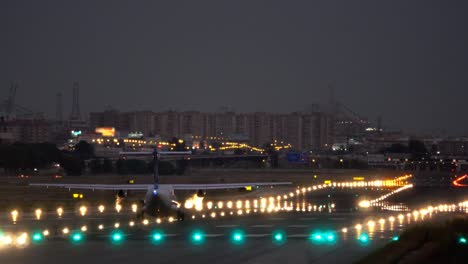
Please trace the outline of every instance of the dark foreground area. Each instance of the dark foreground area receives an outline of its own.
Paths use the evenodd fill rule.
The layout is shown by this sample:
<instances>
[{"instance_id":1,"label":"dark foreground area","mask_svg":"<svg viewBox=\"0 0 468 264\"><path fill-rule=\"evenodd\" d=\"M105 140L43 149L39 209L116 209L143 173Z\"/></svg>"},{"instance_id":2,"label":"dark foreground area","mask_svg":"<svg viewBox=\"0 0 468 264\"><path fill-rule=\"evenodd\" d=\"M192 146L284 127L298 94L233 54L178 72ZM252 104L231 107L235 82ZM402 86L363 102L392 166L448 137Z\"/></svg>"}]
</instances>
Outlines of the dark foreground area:
<instances>
[{"instance_id":1,"label":"dark foreground area","mask_svg":"<svg viewBox=\"0 0 468 264\"><path fill-rule=\"evenodd\" d=\"M363 264L370 263L464 263L468 263L468 217L464 216L458 216L442 223L432 222L417 225L403 232L397 241L389 244L371 254L358 262Z\"/></svg>"}]
</instances>

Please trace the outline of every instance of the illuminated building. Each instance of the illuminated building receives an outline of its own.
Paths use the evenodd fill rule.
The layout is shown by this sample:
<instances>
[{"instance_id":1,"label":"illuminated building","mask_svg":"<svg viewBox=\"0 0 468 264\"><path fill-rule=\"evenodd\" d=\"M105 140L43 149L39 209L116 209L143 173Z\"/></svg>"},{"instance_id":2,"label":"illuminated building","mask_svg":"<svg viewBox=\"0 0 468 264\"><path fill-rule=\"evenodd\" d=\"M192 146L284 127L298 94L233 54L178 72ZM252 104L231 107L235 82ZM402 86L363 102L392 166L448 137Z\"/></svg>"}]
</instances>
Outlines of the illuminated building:
<instances>
[{"instance_id":1,"label":"illuminated building","mask_svg":"<svg viewBox=\"0 0 468 264\"><path fill-rule=\"evenodd\" d=\"M183 138L188 144L186 145L198 147L190 143L199 142L210 144L231 141L246 143L256 147L277 141L283 144L291 143L292 147L298 149L325 149L332 145L333 133L333 124L331 116L323 112L279 114L263 112L245 113L237 113L229 111L214 113L204 113L196 111L187 111L183 112L169 111L156 113L149 111L144 111L121 113L114 111L107 111L100 113L90 113L90 126L115 124L116 131L124 132L137 132L142 134L141 138L157 135L163 140L167 141L175 137Z\"/></svg>"}]
</instances>

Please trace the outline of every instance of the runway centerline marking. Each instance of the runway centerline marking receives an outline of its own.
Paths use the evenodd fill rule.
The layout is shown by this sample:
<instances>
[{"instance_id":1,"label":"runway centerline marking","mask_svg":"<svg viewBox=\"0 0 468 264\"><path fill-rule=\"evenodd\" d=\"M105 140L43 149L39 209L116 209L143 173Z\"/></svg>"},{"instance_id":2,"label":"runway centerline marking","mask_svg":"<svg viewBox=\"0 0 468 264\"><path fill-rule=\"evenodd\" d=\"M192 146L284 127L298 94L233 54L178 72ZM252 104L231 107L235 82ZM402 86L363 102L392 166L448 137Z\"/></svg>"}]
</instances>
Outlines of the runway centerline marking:
<instances>
[{"instance_id":1,"label":"runway centerline marking","mask_svg":"<svg viewBox=\"0 0 468 264\"><path fill-rule=\"evenodd\" d=\"M272 234L246 234L245 237L264 237L269 236Z\"/></svg>"},{"instance_id":2,"label":"runway centerline marking","mask_svg":"<svg viewBox=\"0 0 468 264\"><path fill-rule=\"evenodd\" d=\"M335 221L342 221L347 219L342 217L338 217L336 218L328 218L328 220Z\"/></svg>"},{"instance_id":3,"label":"runway centerline marking","mask_svg":"<svg viewBox=\"0 0 468 264\"><path fill-rule=\"evenodd\" d=\"M253 225L249 227L256 228L266 228L273 227L273 225Z\"/></svg>"},{"instance_id":4,"label":"runway centerline marking","mask_svg":"<svg viewBox=\"0 0 468 264\"><path fill-rule=\"evenodd\" d=\"M292 235L287 236L290 238L302 238L309 237L309 235L307 234L294 234Z\"/></svg>"},{"instance_id":5,"label":"runway centerline marking","mask_svg":"<svg viewBox=\"0 0 468 264\"><path fill-rule=\"evenodd\" d=\"M224 236L224 234L206 234L205 237L217 237Z\"/></svg>"},{"instance_id":6,"label":"runway centerline marking","mask_svg":"<svg viewBox=\"0 0 468 264\"><path fill-rule=\"evenodd\" d=\"M217 225L216 228L230 228L237 227L240 225L236 225L230 224L232 225L226 224L224 225Z\"/></svg>"},{"instance_id":7,"label":"runway centerline marking","mask_svg":"<svg viewBox=\"0 0 468 264\"><path fill-rule=\"evenodd\" d=\"M311 217L309 218L299 218L300 221L313 221L319 219L315 217Z\"/></svg>"}]
</instances>

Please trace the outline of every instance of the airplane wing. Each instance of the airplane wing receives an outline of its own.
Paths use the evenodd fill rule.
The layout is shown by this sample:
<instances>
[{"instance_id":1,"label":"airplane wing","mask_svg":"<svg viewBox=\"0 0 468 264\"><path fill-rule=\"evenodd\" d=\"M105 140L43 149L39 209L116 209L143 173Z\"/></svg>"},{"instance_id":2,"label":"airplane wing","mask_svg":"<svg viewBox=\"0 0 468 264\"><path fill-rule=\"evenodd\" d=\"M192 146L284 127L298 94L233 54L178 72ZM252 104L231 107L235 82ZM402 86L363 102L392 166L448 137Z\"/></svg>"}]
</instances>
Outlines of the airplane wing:
<instances>
[{"instance_id":1,"label":"airplane wing","mask_svg":"<svg viewBox=\"0 0 468 264\"><path fill-rule=\"evenodd\" d=\"M254 182L250 183L246 182L248 183L235 183L213 184L173 184L171 185L174 191L175 190L205 190L228 189L232 189L243 188L249 186L254 186L252 187L261 186L269 186L286 185L290 185L293 183L289 182Z\"/></svg>"},{"instance_id":2,"label":"airplane wing","mask_svg":"<svg viewBox=\"0 0 468 264\"><path fill-rule=\"evenodd\" d=\"M30 186L47 187L45 188L52 187L62 188L69 189L78 189L99 190L148 190L148 189L153 187L153 185L151 184L60 184L38 183L31 183Z\"/></svg>"},{"instance_id":3,"label":"airplane wing","mask_svg":"<svg viewBox=\"0 0 468 264\"><path fill-rule=\"evenodd\" d=\"M100 190L147 190L153 188L153 184L71 184L37 183L31 183L30 186L43 187L52 187L70 189L68 190L75 189ZM161 187L166 186L170 187L174 190L205 190L228 189L232 189L243 188L249 186L266 186L289 185L293 184L290 182L254 182L252 183L236 183L214 184L160 184Z\"/></svg>"}]
</instances>

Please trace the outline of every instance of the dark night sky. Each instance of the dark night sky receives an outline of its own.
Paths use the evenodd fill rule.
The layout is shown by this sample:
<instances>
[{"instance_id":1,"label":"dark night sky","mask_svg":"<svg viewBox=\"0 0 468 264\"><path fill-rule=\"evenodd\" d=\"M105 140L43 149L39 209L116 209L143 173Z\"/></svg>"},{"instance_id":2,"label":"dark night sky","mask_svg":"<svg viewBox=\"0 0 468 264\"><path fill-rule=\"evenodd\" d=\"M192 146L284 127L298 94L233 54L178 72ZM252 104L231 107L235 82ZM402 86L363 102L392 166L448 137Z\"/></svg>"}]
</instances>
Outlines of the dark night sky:
<instances>
[{"instance_id":1,"label":"dark night sky","mask_svg":"<svg viewBox=\"0 0 468 264\"><path fill-rule=\"evenodd\" d=\"M0 77L1 97L5 99L10 80L18 80L21 86L16 101L23 106L53 114L55 110L55 92L63 92L66 115L70 110L72 80L79 80L81 85L81 106L83 111L100 111L109 105L122 110L163 110L167 109L213 111L222 106L231 107L238 111L263 111L288 112L302 109L311 103L328 101L328 84L333 84L337 99L356 111L374 120L379 114L383 116L384 125L412 132L441 131L454 135L468 134L467 100L468 94L468 1L464 0L399 0L383 1L371 0L275 1L271 0L199 1L125 1L121 0L103 1L39 1L1 0L0 5Z\"/></svg>"}]
</instances>

